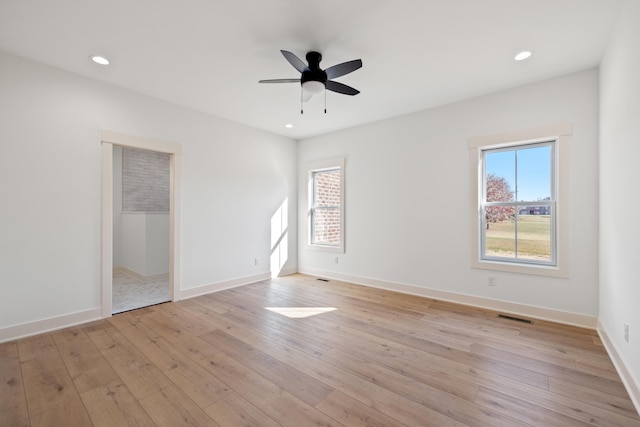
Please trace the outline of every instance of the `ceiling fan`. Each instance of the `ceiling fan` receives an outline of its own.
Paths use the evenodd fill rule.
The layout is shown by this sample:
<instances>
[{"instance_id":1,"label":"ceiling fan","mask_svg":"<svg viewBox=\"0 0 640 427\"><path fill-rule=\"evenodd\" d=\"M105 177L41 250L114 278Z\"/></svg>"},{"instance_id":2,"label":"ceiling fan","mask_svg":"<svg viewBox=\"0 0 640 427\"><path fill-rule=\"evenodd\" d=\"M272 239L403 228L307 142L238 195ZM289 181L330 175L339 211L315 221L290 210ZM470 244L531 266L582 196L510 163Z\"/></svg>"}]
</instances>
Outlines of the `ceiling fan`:
<instances>
[{"instance_id":1,"label":"ceiling fan","mask_svg":"<svg viewBox=\"0 0 640 427\"><path fill-rule=\"evenodd\" d=\"M362 61L359 59L346 62L332 66L324 70L320 69L320 63L322 56L319 52L311 51L306 54L307 65L293 53L285 50L281 50L282 54L293 67L301 73L301 78L285 79L274 79L260 80L259 83L300 83L302 88L301 101L308 101L312 95L320 93L326 89L333 92L352 96L360 93L357 89L341 83L331 80L352 72L362 67Z\"/></svg>"}]
</instances>

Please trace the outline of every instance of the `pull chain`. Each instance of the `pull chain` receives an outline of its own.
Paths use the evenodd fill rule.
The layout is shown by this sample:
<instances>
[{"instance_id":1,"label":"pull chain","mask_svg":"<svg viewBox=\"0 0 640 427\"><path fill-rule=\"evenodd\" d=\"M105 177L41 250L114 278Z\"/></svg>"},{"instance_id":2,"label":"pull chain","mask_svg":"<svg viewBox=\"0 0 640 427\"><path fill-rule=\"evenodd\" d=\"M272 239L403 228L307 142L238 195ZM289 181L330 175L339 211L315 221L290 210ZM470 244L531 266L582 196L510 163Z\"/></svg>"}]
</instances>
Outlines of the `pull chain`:
<instances>
[{"instance_id":1,"label":"pull chain","mask_svg":"<svg viewBox=\"0 0 640 427\"><path fill-rule=\"evenodd\" d=\"M324 112L326 115L327 111L326 103L327 97L327 92L325 88L324 95Z\"/></svg>"}]
</instances>

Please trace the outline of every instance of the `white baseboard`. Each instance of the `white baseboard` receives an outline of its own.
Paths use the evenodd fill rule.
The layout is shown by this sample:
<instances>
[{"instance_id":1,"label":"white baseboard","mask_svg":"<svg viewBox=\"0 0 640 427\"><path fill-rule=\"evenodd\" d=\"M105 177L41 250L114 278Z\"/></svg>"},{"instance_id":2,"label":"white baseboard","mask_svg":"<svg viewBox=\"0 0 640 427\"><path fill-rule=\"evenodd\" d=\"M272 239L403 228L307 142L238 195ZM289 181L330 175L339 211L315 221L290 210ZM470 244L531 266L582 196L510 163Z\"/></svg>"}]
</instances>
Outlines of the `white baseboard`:
<instances>
[{"instance_id":1,"label":"white baseboard","mask_svg":"<svg viewBox=\"0 0 640 427\"><path fill-rule=\"evenodd\" d=\"M102 318L102 309L100 307L83 311L31 322L2 328L0 328L0 343L19 339L68 327L92 321L98 320Z\"/></svg>"},{"instance_id":2,"label":"white baseboard","mask_svg":"<svg viewBox=\"0 0 640 427\"><path fill-rule=\"evenodd\" d=\"M300 267L299 273L323 277L392 291L466 305L524 317L548 321L596 330L597 325L597 317L532 306L510 302L434 289L407 284L403 284L327 271L310 268Z\"/></svg>"},{"instance_id":3,"label":"white baseboard","mask_svg":"<svg viewBox=\"0 0 640 427\"><path fill-rule=\"evenodd\" d=\"M181 300L192 298L199 296L232 288L250 284L270 279L272 274L269 272L265 272L256 275L248 276L202 286L181 290L179 296Z\"/></svg>"},{"instance_id":4,"label":"white baseboard","mask_svg":"<svg viewBox=\"0 0 640 427\"><path fill-rule=\"evenodd\" d=\"M598 320L597 331L603 344L624 384L637 411L640 415L640 385L632 373L624 359L615 346L610 338L603 325Z\"/></svg>"}]
</instances>

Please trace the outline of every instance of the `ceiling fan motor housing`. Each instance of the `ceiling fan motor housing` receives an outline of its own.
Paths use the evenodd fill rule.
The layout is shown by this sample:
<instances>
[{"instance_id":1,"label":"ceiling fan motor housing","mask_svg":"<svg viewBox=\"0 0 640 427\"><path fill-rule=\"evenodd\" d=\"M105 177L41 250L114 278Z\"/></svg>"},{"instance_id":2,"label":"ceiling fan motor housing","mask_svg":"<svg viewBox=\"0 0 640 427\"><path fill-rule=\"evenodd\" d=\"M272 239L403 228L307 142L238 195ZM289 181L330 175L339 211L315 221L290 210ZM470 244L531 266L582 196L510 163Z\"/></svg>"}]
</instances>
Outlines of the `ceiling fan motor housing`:
<instances>
[{"instance_id":1,"label":"ceiling fan motor housing","mask_svg":"<svg viewBox=\"0 0 640 427\"><path fill-rule=\"evenodd\" d=\"M308 67L302 72L301 77L301 82L304 87L306 82L318 82L322 84L323 89L328 79L326 72L321 69L319 64L322 59L322 55L319 52L311 51L306 54L306 58L308 63Z\"/></svg>"}]
</instances>

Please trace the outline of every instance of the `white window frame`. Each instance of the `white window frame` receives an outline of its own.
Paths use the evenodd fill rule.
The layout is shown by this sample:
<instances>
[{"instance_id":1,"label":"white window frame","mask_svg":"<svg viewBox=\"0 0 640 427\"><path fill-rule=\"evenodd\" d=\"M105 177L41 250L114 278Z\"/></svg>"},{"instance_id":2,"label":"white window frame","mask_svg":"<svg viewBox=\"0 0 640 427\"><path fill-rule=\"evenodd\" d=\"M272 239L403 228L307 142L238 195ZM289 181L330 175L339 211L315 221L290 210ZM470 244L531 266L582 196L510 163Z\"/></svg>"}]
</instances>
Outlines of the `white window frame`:
<instances>
[{"instance_id":1,"label":"white window frame","mask_svg":"<svg viewBox=\"0 0 640 427\"><path fill-rule=\"evenodd\" d=\"M557 140L554 138L547 140L523 143L519 142L503 147L483 147L481 150L483 170L482 177L482 194L480 202L480 253L480 258L485 261L502 261L512 263L532 264L553 266L557 266L556 217L556 193L555 164ZM497 256L490 256L486 254L486 232L487 228L486 215L486 209L493 206L504 206L513 207L517 213L523 207L532 205L548 206L551 213L550 235L551 261L542 261L526 259L519 259L505 258ZM515 200L507 202L486 202L486 196L487 185L486 180L486 157L488 153L505 152L516 152L516 171L518 166L517 157L518 150L529 149L548 145L551 149L550 192L550 200L540 201L531 200L521 201ZM516 179L514 191L517 196L518 193L518 174L516 173ZM516 246L516 255L519 240L516 234L515 244ZM518 223L516 220L516 233L518 229Z\"/></svg>"},{"instance_id":2,"label":"white window frame","mask_svg":"<svg viewBox=\"0 0 640 427\"><path fill-rule=\"evenodd\" d=\"M572 130L570 123L496 135L473 138L469 140L471 189L471 228L472 232L471 259L472 268L565 278L569 276L569 255L568 251L569 233L569 153ZM487 150L522 146L554 140L554 161L551 180L555 191L555 220L552 225L552 241L554 258L552 263L539 263L521 260L500 259L496 257L482 257L483 249L482 228L485 224L483 205L483 189L485 176L483 152Z\"/></svg>"},{"instance_id":3,"label":"white window frame","mask_svg":"<svg viewBox=\"0 0 640 427\"><path fill-rule=\"evenodd\" d=\"M309 164L307 168L308 184L308 191L307 236L308 248L316 250L338 253L345 253L345 184L345 162L343 158L316 162ZM340 170L340 237L338 245L330 245L314 243L312 238L313 234L314 200L314 173L319 172L327 171L336 169Z\"/></svg>"}]
</instances>

